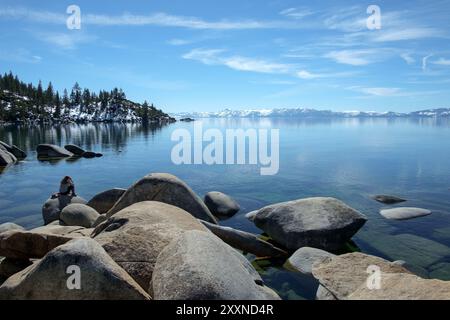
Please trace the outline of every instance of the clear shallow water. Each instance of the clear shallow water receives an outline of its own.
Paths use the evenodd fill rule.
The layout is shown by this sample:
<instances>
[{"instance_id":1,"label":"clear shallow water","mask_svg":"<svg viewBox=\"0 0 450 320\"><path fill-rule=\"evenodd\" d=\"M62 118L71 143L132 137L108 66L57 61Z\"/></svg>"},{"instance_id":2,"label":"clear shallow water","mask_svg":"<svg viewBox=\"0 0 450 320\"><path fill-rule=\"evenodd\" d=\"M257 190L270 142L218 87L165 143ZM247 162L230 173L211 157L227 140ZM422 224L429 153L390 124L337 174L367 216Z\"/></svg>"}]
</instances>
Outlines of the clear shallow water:
<instances>
[{"instance_id":1,"label":"clear shallow water","mask_svg":"<svg viewBox=\"0 0 450 320\"><path fill-rule=\"evenodd\" d=\"M260 176L259 166L223 165L219 166L193 165L177 166L171 163L170 153L175 143L170 140L171 133L178 128L192 130L194 123L178 123L163 127L152 127L135 124L105 124L71 125L56 127L0 127L0 140L17 145L28 152L27 160L4 170L0 175L0 222L14 222L29 228L42 225L41 206L52 193L57 191L60 179L67 174L74 178L78 194L87 199L104 190L114 187L126 188L138 179L151 172L169 172L183 179L201 196L208 191L217 190L229 194L240 203L242 209L236 216L222 224L253 232L259 232L255 226L244 218L244 214L271 203L313 196L330 196L339 198L368 216L369 221L353 240L360 250L392 260L405 260L424 276L450 280L450 120L369 119L305 120L273 119L203 119L204 128L275 128L280 129L280 170L276 176ZM309 278L287 271L269 261L261 261L255 264L270 287L276 289L284 299L313 299L317 284ZM374 194L390 194L404 197L410 201L400 205L424 207L434 211L431 216L400 222L386 220L377 213L385 206L370 199ZM70 143L104 154L104 158L94 159L63 160L55 162L41 162L36 159L35 147L41 143L53 143L59 145Z\"/></svg>"}]
</instances>

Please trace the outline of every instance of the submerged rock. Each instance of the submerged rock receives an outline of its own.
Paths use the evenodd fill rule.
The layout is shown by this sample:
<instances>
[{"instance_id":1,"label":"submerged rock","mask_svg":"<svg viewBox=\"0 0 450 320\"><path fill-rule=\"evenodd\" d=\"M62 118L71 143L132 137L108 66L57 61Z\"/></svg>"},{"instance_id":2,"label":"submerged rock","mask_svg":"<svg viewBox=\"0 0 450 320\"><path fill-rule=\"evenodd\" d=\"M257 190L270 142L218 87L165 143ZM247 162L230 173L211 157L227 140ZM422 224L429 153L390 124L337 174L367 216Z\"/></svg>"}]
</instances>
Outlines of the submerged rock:
<instances>
[{"instance_id":1,"label":"submerged rock","mask_svg":"<svg viewBox=\"0 0 450 320\"><path fill-rule=\"evenodd\" d=\"M115 188L108 190L104 191L94 196L87 204L87 205L91 207L101 214L108 212L120 198L126 191L126 189Z\"/></svg>"},{"instance_id":2,"label":"submerged rock","mask_svg":"<svg viewBox=\"0 0 450 320\"><path fill-rule=\"evenodd\" d=\"M96 153L95 152L87 151L83 153L82 156L84 158L94 158L96 157Z\"/></svg>"},{"instance_id":3,"label":"submerged rock","mask_svg":"<svg viewBox=\"0 0 450 320\"><path fill-rule=\"evenodd\" d=\"M406 202L407 200L398 197L386 195L377 195L373 197L373 199L381 203L386 204L398 204L396 203Z\"/></svg>"},{"instance_id":4,"label":"submerged rock","mask_svg":"<svg viewBox=\"0 0 450 320\"><path fill-rule=\"evenodd\" d=\"M146 176L138 181L128 189L108 212L106 216L110 217L119 211L135 203L143 201L156 201L166 203L180 208L188 212L199 219L214 223L218 223L215 218L203 202L192 190L188 185L173 175L162 173L154 173Z\"/></svg>"},{"instance_id":5,"label":"submerged rock","mask_svg":"<svg viewBox=\"0 0 450 320\"><path fill-rule=\"evenodd\" d=\"M304 274L308 275L312 275L312 268L315 263L319 263L327 258L331 258L335 256L334 254L319 249L307 247L304 247L297 250L288 260L287 265L288 269L293 269Z\"/></svg>"},{"instance_id":6,"label":"submerged rock","mask_svg":"<svg viewBox=\"0 0 450 320\"><path fill-rule=\"evenodd\" d=\"M353 300L450 300L450 282L431 279L423 279L415 275L402 273L381 273L380 278L381 282L378 290L370 290L367 286L363 285L349 295L348 299Z\"/></svg>"},{"instance_id":7,"label":"submerged rock","mask_svg":"<svg viewBox=\"0 0 450 320\"><path fill-rule=\"evenodd\" d=\"M67 205L77 203L82 204L86 204L87 202L86 200L78 196L74 197L70 196L61 195L54 198L49 198L44 204L42 210L43 219L45 224L48 224L56 220L60 220L60 213Z\"/></svg>"},{"instance_id":8,"label":"submerged rock","mask_svg":"<svg viewBox=\"0 0 450 320\"><path fill-rule=\"evenodd\" d=\"M38 157L47 158L60 158L69 157L73 156L73 154L65 149L55 145L49 144L41 144L39 145L38 145L36 150L38 155Z\"/></svg>"},{"instance_id":9,"label":"submerged rock","mask_svg":"<svg viewBox=\"0 0 450 320\"><path fill-rule=\"evenodd\" d=\"M365 223L367 219L364 215L340 201L333 198L309 198L299 200L275 204L261 209L256 214L253 220L256 226L262 229L274 240L290 250L294 251L302 247L308 246L329 251L339 250Z\"/></svg>"},{"instance_id":10,"label":"submerged rock","mask_svg":"<svg viewBox=\"0 0 450 320\"><path fill-rule=\"evenodd\" d=\"M189 230L197 230L209 232L200 222L187 212L177 207L160 202L150 201L144 201L132 205L122 210L97 227L92 235L96 241L102 245L111 257L135 279L145 290L149 290L149 287L156 259L162 250L176 237Z\"/></svg>"},{"instance_id":11,"label":"submerged rock","mask_svg":"<svg viewBox=\"0 0 450 320\"><path fill-rule=\"evenodd\" d=\"M219 226L214 224L203 221L201 221L209 230L226 243L235 248L243 251L249 253L253 254L258 257L272 257L274 258L285 257L289 254L287 252L281 249L274 246L268 242L264 241L260 239L255 235L250 233L228 227Z\"/></svg>"},{"instance_id":12,"label":"submerged rock","mask_svg":"<svg viewBox=\"0 0 450 320\"><path fill-rule=\"evenodd\" d=\"M0 224L0 233L1 233L12 230L21 231L25 231L25 229L21 226L18 225L14 223L2 223L4 224Z\"/></svg>"},{"instance_id":13,"label":"submerged rock","mask_svg":"<svg viewBox=\"0 0 450 320\"><path fill-rule=\"evenodd\" d=\"M99 213L94 209L89 206L82 204L78 204L70 204L64 208L61 212L60 216L60 220L64 222L68 226L81 226L87 228L91 228L94 224L94 222L99 218Z\"/></svg>"},{"instance_id":14,"label":"submerged rock","mask_svg":"<svg viewBox=\"0 0 450 320\"><path fill-rule=\"evenodd\" d=\"M429 210L420 208L410 207L400 207L398 208L386 209L380 210L380 214L387 219L392 220L406 220L425 216L430 215L432 212Z\"/></svg>"},{"instance_id":15,"label":"submerged rock","mask_svg":"<svg viewBox=\"0 0 450 320\"><path fill-rule=\"evenodd\" d=\"M220 218L229 218L236 214L240 209L239 204L233 199L227 195L223 193L219 192L208 192L204 198L204 202L213 215Z\"/></svg>"},{"instance_id":16,"label":"submerged rock","mask_svg":"<svg viewBox=\"0 0 450 320\"><path fill-rule=\"evenodd\" d=\"M390 262L381 258L360 253L351 253L343 255L327 258L319 263L314 264L312 272L314 277L319 281L322 286L332 294L336 299L341 300L346 299L361 286L367 286L371 274L375 271L386 273L410 273L407 269L395 263Z\"/></svg>"},{"instance_id":17,"label":"submerged rock","mask_svg":"<svg viewBox=\"0 0 450 320\"><path fill-rule=\"evenodd\" d=\"M53 250L42 259L21 272L9 278L0 288L0 300L11 299L44 300L147 300L151 297L119 266L114 262L97 242L88 238L74 240ZM80 274L80 282L69 278L78 271ZM73 286L72 291L68 286Z\"/></svg>"},{"instance_id":18,"label":"submerged rock","mask_svg":"<svg viewBox=\"0 0 450 320\"><path fill-rule=\"evenodd\" d=\"M63 147L65 148L65 149L77 156L82 156L85 151L80 147L76 145L72 145L70 144Z\"/></svg>"},{"instance_id":19,"label":"submerged rock","mask_svg":"<svg viewBox=\"0 0 450 320\"><path fill-rule=\"evenodd\" d=\"M212 234L199 231L187 231L164 248L158 257L152 278L153 297L158 300L270 300L279 299L278 295L270 289L264 286L262 279L249 262L241 255Z\"/></svg>"}]
</instances>

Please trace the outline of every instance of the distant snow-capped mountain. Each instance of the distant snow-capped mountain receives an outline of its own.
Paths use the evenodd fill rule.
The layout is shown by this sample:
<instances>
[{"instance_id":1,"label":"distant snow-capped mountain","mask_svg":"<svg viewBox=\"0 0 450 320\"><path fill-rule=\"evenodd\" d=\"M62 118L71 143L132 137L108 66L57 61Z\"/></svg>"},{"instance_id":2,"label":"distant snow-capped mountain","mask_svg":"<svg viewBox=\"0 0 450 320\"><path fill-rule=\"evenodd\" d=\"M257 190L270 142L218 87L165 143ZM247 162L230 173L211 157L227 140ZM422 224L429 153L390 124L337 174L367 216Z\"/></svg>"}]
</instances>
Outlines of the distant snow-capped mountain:
<instances>
[{"instance_id":1,"label":"distant snow-capped mountain","mask_svg":"<svg viewBox=\"0 0 450 320\"><path fill-rule=\"evenodd\" d=\"M235 110L227 109L217 112L185 112L173 114L171 115L177 118L258 118L265 117L269 118L276 117L300 117L304 118L333 117L350 118L377 117L381 118L408 117L450 117L450 108L432 109L413 112L409 113L387 112L363 111L348 111L336 112L328 110L319 110L303 108L280 108L276 109L246 110Z\"/></svg>"}]
</instances>

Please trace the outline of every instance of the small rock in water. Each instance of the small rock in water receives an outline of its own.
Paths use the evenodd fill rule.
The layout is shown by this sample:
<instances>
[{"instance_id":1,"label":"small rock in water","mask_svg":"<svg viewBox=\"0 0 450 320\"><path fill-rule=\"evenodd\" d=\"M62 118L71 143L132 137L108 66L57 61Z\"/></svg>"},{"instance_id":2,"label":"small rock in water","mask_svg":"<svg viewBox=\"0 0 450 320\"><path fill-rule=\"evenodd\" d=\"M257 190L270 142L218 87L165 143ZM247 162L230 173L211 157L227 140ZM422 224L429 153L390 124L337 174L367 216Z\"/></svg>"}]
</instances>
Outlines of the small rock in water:
<instances>
[{"instance_id":1,"label":"small rock in water","mask_svg":"<svg viewBox=\"0 0 450 320\"><path fill-rule=\"evenodd\" d=\"M204 202L213 215L220 218L229 218L236 214L240 209L239 204L233 199L227 195L223 193L219 192L208 192L204 198Z\"/></svg>"},{"instance_id":2,"label":"small rock in water","mask_svg":"<svg viewBox=\"0 0 450 320\"><path fill-rule=\"evenodd\" d=\"M96 153L89 151L87 151L83 153L82 156L82 157L87 158L94 158L96 157Z\"/></svg>"},{"instance_id":3,"label":"small rock in water","mask_svg":"<svg viewBox=\"0 0 450 320\"><path fill-rule=\"evenodd\" d=\"M66 145L64 148L70 152L77 156L82 156L85 151L80 147L76 145Z\"/></svg>"},{"instance_id":4,"label":"small rock in water","mask_svg":"<svg viewBox=\"0 0 450 320\"><path fill-rule=\"evenodd\" d=\"M334 254L319 249L307 247L304 247L297 250L288 260L287 267L307 275L312 275L312 269L314 264L319 262L327 258L331 258L335 256Z\"/></svg>"},{"instance_id":5,"label":"small rock in water","mask_svg":"<svg viewBox=\"0 0 450 320\"><path fill-rule=\"evenodd\" d=\"M103 154L99 153L96 153L95 156L95 157L99 158L97 157L103 157Z\"/></svg>"},{"instance_id":6,"label":"small rock in water","mask_svg":"<svg viewBox=\"0 0 450 320\"><path fill-rule=\"evenodd\" d=\"M401 207L397 208L380 210L380 214L387 219L392 220L406 220L429 215L432 213L430 210L420 208L408 207Z\"/></svg>"},{"instance_id":7,"label":"small rock in water","mask_svg":"<svg viewBox=\"0 0 450 320\"><path fill-rule=\"evenodd\" d=\"M381 203L386 204L394 204L404 202L408 200L406 200L398 197L386 195L377 195L373 197L373 199Z\"/></svg>"}]
</instances>

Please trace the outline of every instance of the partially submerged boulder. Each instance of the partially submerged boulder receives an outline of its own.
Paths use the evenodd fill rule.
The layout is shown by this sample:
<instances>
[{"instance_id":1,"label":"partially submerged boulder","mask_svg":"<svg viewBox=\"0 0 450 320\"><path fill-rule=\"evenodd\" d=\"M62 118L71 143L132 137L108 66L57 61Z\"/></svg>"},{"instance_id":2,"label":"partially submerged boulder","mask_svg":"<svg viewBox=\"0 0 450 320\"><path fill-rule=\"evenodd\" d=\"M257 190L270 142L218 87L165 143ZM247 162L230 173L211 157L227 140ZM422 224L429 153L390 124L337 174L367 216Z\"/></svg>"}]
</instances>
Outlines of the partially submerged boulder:
<instances>
[{"instance_id":1,"label":"partially submerged boulder","mask_svg":"<svg viewBox=\"0 0 450 320\"><path fill-rule=\"evenodd\" d=\"M87 158L89 159L94 158L96 157L96 153L95 152L87 151L85 152L81 155L83 158Z\"/></svg>"},{"instance_id":2,"label":"partially submerged boulder","mask_svg":"<svg viewBox=\"0 0 450 320\"><path fill-rule=\"evenodd\" d=\"M270 243L260 239L255 235L250 233L228 227L219 226L205 221L201 221L209 230L226 243L235 248L244 251L244 252L253 254L258 257L269 257L276 258L285 257L289 254L287 252L281 249L276 247Z\"/></svg>"},{"instance_id":3,"label":"partially submerged boulder","mask_svg":"<svg viewBox=\"0 0 450 320\"><path fill-rule=\"evenodd\" d=\"M61 158L70 157L74 154L65 149L55 145L49 144L42 144L38 145L36 150L39 158Z\"/></svg>"},{"instance_id":4,"label":"partially submerged boulder","mask_svg":"<svg viewBox=\"0 0 450 320\"><path fill-rule=\"evenodd\" d=\"M186 232L171 242L159 255L153 272L152 285L154 299L161 300L272 300L279 299L278 295L270 289L265 287L261 278L251 265L245 258L212 234L194 230Z\"/></svg>"},{"instance_id":5,"label":"partially submerged boulder","mask_svg":"<svg viewBox=\"0 0 450 320\"><path fill-rule=\"evenodd\" d=\"M403 202L406 202L407 200L394 196L386 195L377 195L373 197L373 199L381 203L386 204L395 204Z\"/></svg>"},{"instance_id":6,"label":"partially submerged boulder","mask_svg":"<svg viewBox=\"0 0 450 320\"><path fill-rule=\"evenodd\" d=\"M74 203L75 204L70 204L65 207L61 212L60 216L60 220L64 222L68 226L81 226L87 228L91 228L100 215L96 210L84 204L80 204Z\"/></svg>"},{"instance_id":7,"label":"partially submerged boulder","mask_svg":"<svg viewBox=\"0 0 450 320\"><path fill-rule=\"evenodd\" d=\"M86 204L87 202L86 200L78 196L74 197L66 195L61 195L57 197L52 197L47 200L44 204L42 210L43 219L45 224L48 224L52 222L60 219L60 213L67 205L77 203L82 204Z\"/></svg>"},{"instance_id":8,"label":"partially submerged boulder","mask_svg":"<svg viewBox=\"0 0 450 320\"><path fill-rule=\"evenodd\" d=\"M429 210L420 208L410 207L396 207L398 208L386 209L380 210L380 214L387 219L392 220L407 220L425 216L430 215L432 212Z\"/></svg>"},{"instance_id":9,"label":"partially submerged boulder","mask_svg":"<svg viewBox=\"0 0 450 320\"><path fill-rule=\"evenodd\" d=\"M11 230L0 234L0 256L17 259L41 258L47 254L51 250L71 240L71 237L49 234Z\"/></svg>"},{"instance_id":10,"label":"partially submerged boulder","mask_svg":"<svg viewBox=\"0 0 450 320\"><path fill-rule=\"evenodd\" d=\"M187 212L177 207L160 202L150 201L144 201L132 205L122 210L97 227L92 235L96 241L102 245L111 257L135 279L145 290L149 290L150 283L152 274L157 257L164 248L176 237L189 230L197 230L209 232L200 222Z\"/></svg>"},{"instance_id":11,"label":"partially submerged boulder","mask_svg":"<svg viewBox=\"0 0 450 320\"><path fill-rule=\"evenodd\" d=\"M80 147L76 145L71 144L64 146L64 148L71 153L77 156L82 156L85 151Z\"/></svg>"},{"instance_id":12,"label":"partially submerged boulder","mask_svg":"<svg viewBox=\"0 0 450 320\"><path fill-rule=\"evenodd\" d=\"M203 202L192 190L188 185L173 175L162 173L154 173L146 176L138 181L125 192L122 196L108 212L106 216L110 217L119 211L135 203L143 201L157 201L169 204L180 208L188 212L199 219L214 223L218 223L215 218Z\"/></svg>"},{"instance_id":13,"label":"partially submerged boulder","mask_svg":"<svg viewBox=\"0 0 450 320\"><path fill-rule=\"evenodd\" d=\"M374 271L378 271L382 273L411 273L400 265L388 261L381 258L360 253L351 253L331 258L327 258L319 263L313 264L313 275L325 289L329 291L336 299L341 300L346 299L360 287L372 283L370 277Z\"/></svg>"},{"instance_id":14,"label":"partially submerged boulder","mask_svg":"<svg viewBox=\"0 0 450 320\"><path fill-rule=\"evenodd\" d=\"M120 198L126 191L126 189L116 188L104 191L94 196L87 204L87 205L91 207L101 214L108 212Z\"/></svg>"},{"instance_id":15,"label":"partially submerged boulder","mask_svg":"<svg viewBox=\"0 0 450 320\"><path fill-rule=\"evenodd\" d=\"M0 167L4 167L14 163L17 161L17 158L11 153L4 148L0 147Z\"/></svg>"},{"instance_id":16,"label":"partially submerged boulder","mask_svg":"<svg viewBox=\"0 0 450 320\"><path fill-rule=\"evenodd\" d=\"M294 251L302 247L307 246L322 249L328 251L334 251L340 249L365 223L367 219L364 215L340 201L333 198L320 198L310 198L280 203L268 206L259 210L253 218L255 225L265 231L270 237L290 250Z\"/></svg>"},{"instance_id":17,"label":"partially submerged boulder","mask_svg":"<svg viewBox=\"0 0 450 320\"><path fill-rule=\"evenodd\" d=\"M119 266L115 263L95 240L85 238L71 241L51 251L42 259L21 272L9 278L0 288L0 300L10 299L19 300L25 299L30 300L149 300L150 296ZM79 271L79 279L75 276Z\"/></svg>"},{"instance_id":18,"label":"partially submerged boulder","mask_svg":"<svg viewBox=\"0 0 450 320\"><path fill-rule=\"evenodd\" d=\"M308 275L312 276L312 269L314 264L321 262L327 258L331 258L335 256L334 254L319 249L307 247L304 247L297 250L288 260L286 264L286 268Z\"/></svg>"},{"instance_id":19,"label":"partially submerged boulder","mask_svg":"<svg viewBox=\"0 0 450 320\"><path fill-rule=\"evenodd\" d=\"M221 219L229 218L236 214L240 209L239 204L233 199L229 196L221 192L212 191L206 194L204 198L204 202L213 215Z\"/></svg>"}]
</instances>

